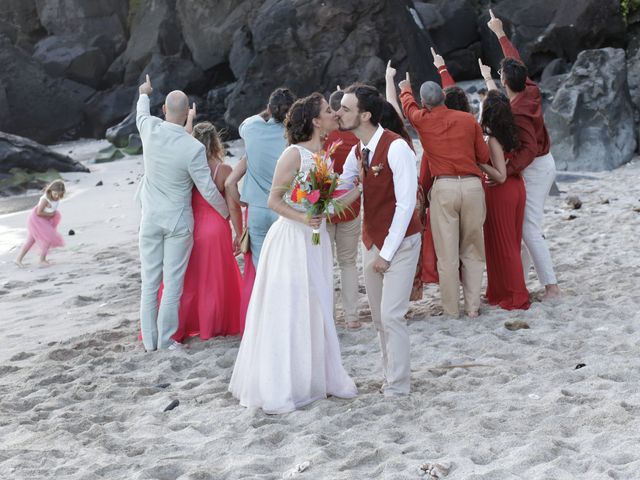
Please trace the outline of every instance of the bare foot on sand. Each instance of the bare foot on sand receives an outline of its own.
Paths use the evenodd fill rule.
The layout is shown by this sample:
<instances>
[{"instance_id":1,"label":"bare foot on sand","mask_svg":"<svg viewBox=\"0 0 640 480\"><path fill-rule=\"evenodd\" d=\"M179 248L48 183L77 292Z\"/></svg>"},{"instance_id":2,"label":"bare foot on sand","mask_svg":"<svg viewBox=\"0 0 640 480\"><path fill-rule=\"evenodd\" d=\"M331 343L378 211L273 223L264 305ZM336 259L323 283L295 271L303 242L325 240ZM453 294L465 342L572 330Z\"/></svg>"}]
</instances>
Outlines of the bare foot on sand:
<instances>
[{"instance_id":1,"label":"bare foot on sand","mask_svg":"<svg viewBox=\"0 0 640 480\"><path fill-rule=\"evenodd\" d=\"M18 259L14 260L14 263L20 268L25 268L25 266L22 262L21 260L16 260Z\"/></svg>"},{"instance_id":2,"label":"bare foot on sand","mask_svg":"<svg viewBox=\"0 0 640 480\"><path fill-rule=\"evenodd\" d=\"M559 300L561 296L560 290L557 284L552 284L554 285L549 285L545 286L545 292L540 298L542 302L548 301Z\"/></svg>"},{"instance_id":3,"label":"bare foot on sand","mask_svg":"<svg viewBox=\"0 0 640 480\"><path fill-rule=\"evenodd\" d=\"M45 259L41 259L39 263L39 266L42 267L47 267L51 265L51 262Z\"/></svg>"}]
</instances>

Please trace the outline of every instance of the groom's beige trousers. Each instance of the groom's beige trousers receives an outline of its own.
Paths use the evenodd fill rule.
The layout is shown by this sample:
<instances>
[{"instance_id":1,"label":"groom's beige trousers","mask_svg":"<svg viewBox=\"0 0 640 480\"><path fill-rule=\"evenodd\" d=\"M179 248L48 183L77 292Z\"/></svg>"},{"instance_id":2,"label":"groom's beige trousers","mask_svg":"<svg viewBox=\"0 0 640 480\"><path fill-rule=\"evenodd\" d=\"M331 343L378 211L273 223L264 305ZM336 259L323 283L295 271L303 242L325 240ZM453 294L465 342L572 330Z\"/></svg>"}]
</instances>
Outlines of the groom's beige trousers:
<instances>
[{"instance_id":1,"label":"groom's beige trousers","mask_svg":"<svg viewBox=\"0 0 640 480\"><path fill-rule=\"evenodd\" d=\"M382 350L384 382L383 388L385 395L401 395L410 393L410 339L405 316L409 307L409 301L421 245L421 234L416 234L405 238L392 259L388 270L382 274L373 271L373 265L380 252L375 245L369 250L363 248L364 274L365 284L374 325L378 333Z\"/></svg>"},{"instance_id":2,"label":"groom's beige trousers","mask_svg":"<svg viewBox=\"0 0 640 480\"><path fill-rule=\"evenodd\" d=\"M178 328L178 315L180 299L183 288L183 282L193 243L193 236L182 216L172 231L156 225L143 216L139 234L139 244L141 264L141 280L142 286L140 312L142 336L144 346L147 351L166 348L170 345L172 336ZM163 283L163 293L159 309L158 306L158 293L161 282Z\"/></svg>"},{"instance_id":3,"label":"groom's beige trousers","mask_svg":"<svg viewBox=\"0 0 640 480\"><path fill-rule=\"evenodd\" d=\"M342 304L345 316L345 323L358 321L357 307L359 294L358 285L357 256L361 230L361 219L360 216L352 220L333 224L327 223L327 230L332 241L332 248L334 255L337 259L341 275L341 296ZM336 295L334 293L334 319L335 317L335 299Z\"/></svg>"}]
</instances>

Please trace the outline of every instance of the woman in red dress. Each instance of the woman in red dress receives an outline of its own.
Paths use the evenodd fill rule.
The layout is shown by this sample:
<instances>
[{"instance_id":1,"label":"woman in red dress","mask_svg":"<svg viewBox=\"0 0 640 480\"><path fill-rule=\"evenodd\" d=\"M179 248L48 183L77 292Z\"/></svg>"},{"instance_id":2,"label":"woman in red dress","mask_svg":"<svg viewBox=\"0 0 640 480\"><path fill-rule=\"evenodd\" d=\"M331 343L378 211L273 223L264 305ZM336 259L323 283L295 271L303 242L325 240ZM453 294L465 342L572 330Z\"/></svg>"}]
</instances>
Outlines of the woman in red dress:
<instances>
[{"instance_id":1,"label":"woman in red dress","mask_svg":"<svg viewBox=\"0 0 640 480\"><path fill-rule=\"evenodd\" d=\"M484 225L484 235L488 284L486 292L487 301L492 305L497 305L504 309L528 309L530 305L528 292L524 280L521 256L522 229L526 196L523 180L519 174L511 176L506 176L506 162L508 162L509 152L518 147L519 142L516 127L508 98L497 90L490 90L483 104L481 124L488 137L491 159L489 165L479 165L489 179L485 187L487 213Z\"/></svg>"},{"instance_id":2,"label":"woman in red dress","mask_svg":"<svg viewBox=\"0 0 640 480\"><path fill-rule=\"evenodd\" d=\"M192 204L194 219L193 246L185 277L179 312L179 327L172 339L182 343L186 337L199 336L203 340L216 336L242 334L243 328L240 321L240 302L242 286L241 274L234 255L238 248L237 242L232 241L232 234L229 221L221 216L194 188L192 196ZM215 127L209 122L202 122L193 127L193 136L205 145L209 165L214 183L224 196L224 182L233 169L223 162L225 152ZM241 237L242 221L239 209L229 208L236 239Z\"/></svg>"}]
</instances>

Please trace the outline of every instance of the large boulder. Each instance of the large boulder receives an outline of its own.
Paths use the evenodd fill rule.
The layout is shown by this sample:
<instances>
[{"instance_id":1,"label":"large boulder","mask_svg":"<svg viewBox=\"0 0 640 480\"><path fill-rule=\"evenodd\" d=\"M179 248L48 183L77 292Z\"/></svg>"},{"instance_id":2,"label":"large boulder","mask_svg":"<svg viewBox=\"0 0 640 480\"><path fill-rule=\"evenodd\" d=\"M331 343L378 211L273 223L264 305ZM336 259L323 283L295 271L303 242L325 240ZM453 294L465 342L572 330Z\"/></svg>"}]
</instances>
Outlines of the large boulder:
<instances>
[{"instance_id":1,"label":"large boulder","mask_svg":"<svg viewBox=\"0 0 640 480\"><path fill-rule=\"evenodd\" d=\"M0 21L13 27L13 34L11 39L11 43L29 51L32 45L45 36L46 32L42 26L39 20L36 7L35 0L2 0L0 11Z\"/></svg>"},{"instance_id":2,"label":"large boulder","mask_svg":"<svg viewBox=\"0 0 640 480\"><path fill-rule=\"evenodd\" d=\"M477 59L481 53L480 37L477 26L477 13L471 0L436 0L434 5L438 10L439 16L434 19L436 26L430 28L429 32L439 54L445 57L448 69L456 80L465 80L480 77ZM427 16L423 7L423 15Z\"/></svg>"},{"instance_id":3,"label":"large boulder","mask_svg":"<svg viewBox=\"0 0 640 480\"><path fill-rule=\"evenodd\" d=\"M50 75L65 77L90 86L94 88L100 88L103 76L113 59L109 59L101 49L81 37L73 35L58 36L54 35L45 38L36 44L33 56L45 69Z\"/></svg>"},{"instance_id":4,"label":"large boulder","mask_svg":"<svg viewBox=\"0 0 640 480\"><path fill-rule=\"evenodd\" d=\"M629 27L629 42L626 53L627 55L627 78L629 90L634 109L634 116L636 123L640 123L640 22Z\"/></svg>"},{"instance_id":5,"label":"large boulder","mask_svg":"<svg viewBox=\"0 0 640 480\"><path fill-rule=\"evenodd\" d=\"M0 83L3 87L7 110L5 115L0 116L0 130L30 138L42 143L52 142L60 138L67 131L80 128L84 122L83 109L84 93L80 93L81 88L74 90L68 88L74 85L67 80L52 78L36 63L22 51L0 37Z\"/></svg>"},{"instance_id":6,"label":"large boulder","mask_svg":"<svg viewBox=\"0 0 640 480\"><path fill-rule=\"evenodd\" d=\"M142 74L146 66L154 55L170 56L179 55L186 52L181 28L178 22L176 7L176 0L140 0L132 4L132 10L128 13L131 20L130 36L124 51L110 67L107 77L111 82L122 82L127 85L135 85Z\"/></svg>"},{"instance_id":7,"label":"large boulder","mask_svg":"<svg viewBox=\"0 0 640 480\"><path fill-rule=\"evenodd\" d=\"M86 103L84 111L86 116L88 125L91 130L91 136L98 138L104 137L106 130L120 122L128 116L134 107L138 92L137 87L122 87L118 86L108 90L98 92Z\"/></svg>"},{"instance_id":8,"label":"large boulder","mask_svg":"<svg viewBox=\"0 0 640 480\"><path fill-rule=\"evenodd\" d=\"M203 70L207 70L220 64L228 62L229 54L232 46L234 33L246 24L247 15L262 2L254 0L245 1L229 0L221 0L214 2L206 0L178 0L176 6L179 16L185 41L192 53L194 62Z\"/></svg>"},{"instance_id":9,"label":"large boulder","mask_svg":"<svg viewBox=\"0 0 640 480\"><path fill-rule=\"evenodd\" d=\"M129 0L105 0L97 1L75 0L35 0L39 21L50 35L78 35L91 39L100 33L113 40L117 51L121 51L126 43Z\"/></svg>"},{"instance_id":10,"label":"large boulder","mask_svg":"<svg viewBox=\"0 0 640 480\"><path fill-rule=\"evenodd\" d=\"M500 0L492 6L494 14L503 20L506 33L518 49L532 76L540 74L546 65L555 58L563 58L571 63L575 60L579 52L585 49L597 49L604 46L624 46L626 26L620 10L620 0L535 0L524 1ZM485 27L489 18L486 11L480 21L481 33L485 39L483 44L487 60L495 67L499 58L495 59L495 52L500 50L495 36Z\"/></svg>"},{"instance_id":11,"label":"large boulder","mask_svg":"<svg viewBox=\"0 0 640 480\"><path fill-rule=\"evenodd\" d=\"M581 52L566 79L555 95L551 104L545 112L545 120L551 136L553 153L558 169L565 170L599 171L613 169L629 161L633 156L637 142L637 135L633 120L633 110L627 86L627 77L625 53L622 49L607 48L596 50L588 50Z\"/></svg>"},{"instance_id":12,"label":"large boulder","mask_svg":"<svg viewBox=\"0 0 640 480\"><path fill-rule=\"evenodd\" d=\"M29 139L6 133L0 131L0 173L5 174L16 168L36 172L45 172L52 169L62 172L89 172L89 169L77 161L56 152Z\"/></svg>"},{"instance_id":13,"label":"large boulder","mask_svg":"<svg viewBox=\"0 0 640 480\"><path fill-rule=\"evenodd\" d=\"M432 65L424 60L429 56L429 38L416 22L409 9L412 3L405 0L357 0L346 2L339 0L326 0L320 9L317 3L310 1L292 2L285 0L268 0L248 13L247 32L238 40L244 42L244 52L252 52L252 56L245 69L232 67L236 71L244 73L239 79L229 100L225 119L231 128L236 128L243 119L257 112L263 107L270 92L284 83L301 97L315 90L327 93L335 89L336 84L344 86L356 81L369 82L383 88L384 66L390 58L402 76L409 66L416 82L438 77Z\"/></svg>"}]
</instances>

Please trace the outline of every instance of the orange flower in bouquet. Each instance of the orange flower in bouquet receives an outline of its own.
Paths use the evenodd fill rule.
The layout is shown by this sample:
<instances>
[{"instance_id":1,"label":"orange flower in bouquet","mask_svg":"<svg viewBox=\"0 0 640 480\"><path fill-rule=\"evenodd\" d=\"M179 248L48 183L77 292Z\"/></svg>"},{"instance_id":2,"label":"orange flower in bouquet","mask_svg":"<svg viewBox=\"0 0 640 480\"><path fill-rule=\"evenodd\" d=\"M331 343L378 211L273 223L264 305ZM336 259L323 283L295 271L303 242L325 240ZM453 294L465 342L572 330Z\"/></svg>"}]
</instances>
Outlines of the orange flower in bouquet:
<instances>
[{"instance_id":1,"label":"orange flower in bouquet","mask_svg":"<svg viewBox=\"0 0 640 480\"><path fill-rule=\"evenodd\" d=\"M290 202L303 206L306 212L307 216L343 214L347 207L336 198L345 194L347 190L338 190L339 174L333 171L333 162L330 158L342 141L338 140L331 145L328 150L318 152L313 155L314 166L306 172L299 172L294 178L291 185ZM312 245L320 245L320 233L319 229L314 229L312 235Z\"/></svg>"}]
</instances>

